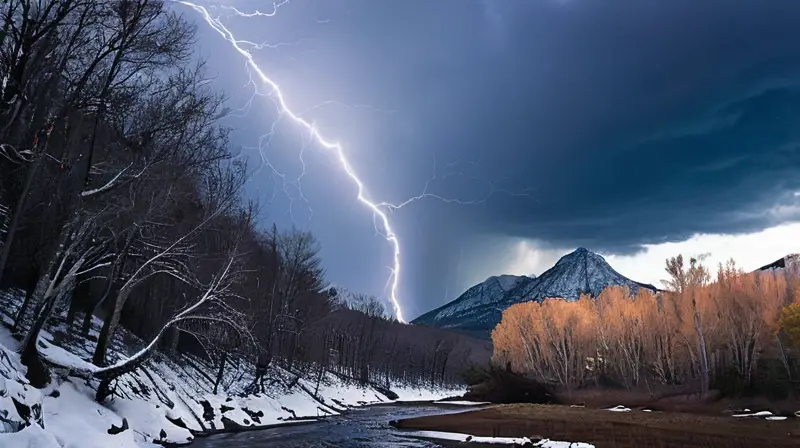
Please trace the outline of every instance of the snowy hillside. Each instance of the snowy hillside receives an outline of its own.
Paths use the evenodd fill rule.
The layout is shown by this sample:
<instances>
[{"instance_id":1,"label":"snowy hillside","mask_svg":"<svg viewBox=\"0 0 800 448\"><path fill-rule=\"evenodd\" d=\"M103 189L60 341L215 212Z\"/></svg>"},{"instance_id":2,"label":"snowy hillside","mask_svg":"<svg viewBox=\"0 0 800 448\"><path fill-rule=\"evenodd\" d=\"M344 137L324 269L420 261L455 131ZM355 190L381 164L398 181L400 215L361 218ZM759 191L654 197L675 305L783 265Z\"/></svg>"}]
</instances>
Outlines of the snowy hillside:
<instances>
[{"instance_id":1,"label":"snowy hillside","mask_svg":"<svg viewBox=\"0 0 800 448\"><path fill-rule=\"evenodd\" d=\"M439 327L456 329L470 334L473 329L470 324L478 324L474 329L477 335L483 338L485 333L483 323L491 320L492 316L504 297L512 291L516 289L522 288L535 282L535 277L507 275L489 277L483 282L472 287L455 300L443 306L429 312L415 319L412 323Z\"/></svg>"},{"instance_id":2,"label":"snowy hillside","mask_svg":"<svg viewBox=\"0 0 800 448\"><path fill-rule=\"evenodd\" d=\"M93 365L84 360L91 359L93 343L78 337L66 337L62 323L55 319L50 331L43 331L38 343L43 357L73 367L72 370L54 369L51 383L43 389L32 388L25 376L25 369L18 354L19 342L9 330L10 316L18 305L18 296L0 294L0 447L73 448L127 448L188 443L197 435L248 427L261 427L302 422L345 412L349 408L368 404L401 401L432 401L463 394L463 389L437 390L392 384L390 393L343 379L329 372L319 375L305 375L280 368L271 368L263 380L264 392L249 395L242 392L253 380L254 366L241 359L233 361L236 367L227 370L217 394L213 390L215 369L197 357L182 355L169 358L159 354L143 367L119 379L114 398L104 405L94 402L96 382L79 374ZM109 354L111 360L119 359L138 349L144 342L123 330L113 343ZM89 339L96 339L102 321L94 319Z\"/></svg>"},{"instance_id":3,"label":"snowy hillside","mask_svg":"<svg viewBox=\"0 0 800 448\"><path fill-rule=\"evenodd\" d=\"M652 290L657 290L654 286L633 281L617 272L607 263L603 257L584 248L578 248L573 252L564 256L551 268L537 278L508 276L494 277L471 288L455 300L415 319L413 323L451 329L488 339L492 329L500 322L503 310L514 304L533 300L540 301L549 297L557 297L569 300L577 300L582 292L596 297L606 286L627 286L634 292L643 287ZM516 281L508 281L509 277Z\"/></svg>"}]
</instances>

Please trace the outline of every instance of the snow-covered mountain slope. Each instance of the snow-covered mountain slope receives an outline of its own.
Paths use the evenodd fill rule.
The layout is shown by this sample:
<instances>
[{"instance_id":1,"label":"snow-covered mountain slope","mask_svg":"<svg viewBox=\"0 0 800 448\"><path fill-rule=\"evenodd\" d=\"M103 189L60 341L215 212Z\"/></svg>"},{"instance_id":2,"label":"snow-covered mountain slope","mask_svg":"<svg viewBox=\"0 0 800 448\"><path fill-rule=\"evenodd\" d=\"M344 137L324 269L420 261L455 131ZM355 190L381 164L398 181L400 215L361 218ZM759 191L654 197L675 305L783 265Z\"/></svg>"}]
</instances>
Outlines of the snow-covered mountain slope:
<instances>
[{"instance_id":1,"label":"snow-covered mountain slope","mask_svg":"<svg viewBox=\"0 0 800 448\"><path fill-rule=\"evenodd\" d=\"M489 337L492 329L500 322L502 311L514 304L533 300L540 301L546 298L557 297L572 301L578 299L581 294L596 296L607 286L628 286L634 293L643 287L655 291L654 286L633 281L614 270L603 257L584 248L578 248L573 252L564 256L551 268L537 278L507 276L493 277L482 283L471 288L455 300L415 319L412 323L451 329L485 338ZM499 280L513 277L517 281Z\"/></svg>"},{"instance_id":2,"label":"snow-covered mountain slope","mask_svg":"<svg viewBox=\"0 0 800 448\"><path fill-rule=\"evenodd\" d=\"M545 298L554 297L562 298L570 301L577 300L581 294L589 294L596 297L606 286L628 286L634 294L642 287L655 291L654 286L633 281L614 270L601 255L591 252L584 248L578 248L573 252L564 256L551 268L538 277L538 281L526 288L519 288L504 298L510 305L516 303L533 300L540 301Z\"/></svg>"},{"instance_id":3,"label":"snow-covered mountain slope","mask_svg":"<svg viewBox=\"0 0 800 448\"><path fill-rule=\"evenodd\" d=\"M783 257L770 264L763 266L758 269L760 271L772 269L787 269L791 271L796 273L800 273L800 253L796 253L794 254L790 254Z\"/></svg>"},{"instance_id":4,"label":"snow-covered mountain slope","mask_svg":"<svg viewBox=\"0 0 800 448\"><path fill-rule=\"evenodd\" d=\"M469 289L456 299L415 319L411 323L458 330L462 332L485 338L485 322L492 321L503 298L510 292L535 282L536 277L505 275L493 276Z\"/></svg>"}]
</instances>

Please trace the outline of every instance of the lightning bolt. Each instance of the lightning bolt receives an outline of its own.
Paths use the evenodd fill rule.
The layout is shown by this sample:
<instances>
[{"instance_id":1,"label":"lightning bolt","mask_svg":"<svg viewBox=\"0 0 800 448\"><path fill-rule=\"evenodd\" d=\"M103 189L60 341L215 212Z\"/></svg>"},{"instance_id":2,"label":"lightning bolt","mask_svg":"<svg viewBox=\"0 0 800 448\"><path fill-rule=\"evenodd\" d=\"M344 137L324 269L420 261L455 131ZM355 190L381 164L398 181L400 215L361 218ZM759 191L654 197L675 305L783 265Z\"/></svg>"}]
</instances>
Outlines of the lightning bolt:
<instances>
[{"instance_id":1,"label":"lightning bolt","mask_svg":"<svg viewBox=\"0 0 800 448\"><path fill-rule=\"evenodd\" d=\"M389 221L386 212L382 210L379 204L373 202L366 197L364 185L351 166L344 153L342 146L337 142L331 141L321 135L314 125L292 110L287 103L279 84L268 76L255 61L251 53L244 49L242 45L253 44L240 42L235 36L219 19L212 17L205 7L186 1L178 0L177 2L193 9L201 15L208 25L229 42L234 49L245 58L248 66L261 82L270 88L270 96L278 107L280 115L288 117L297 125L305 129L316 143L335 153L343 170L357 187L357 200L372 211L377 220L382 224L384 236L393 248L393 266L391 270L391 285L389 298L394 309L396 320L405 323L401 306L397 296L401 268L400 255L400 242ZM273 17L280 7L286 4L289 0L279 3L275 3L271 12L265 13L258 11L251 13L244 13L232 7L225 7L235 14L246 17L259 16Z\"/></svg>"},{"instance_id":2,"label":"lightning bolt","mask_svg":"<svg viewBox=\"0 0 800 448\"><path fill-rule=\"evenodd\" d=\"M485 203L493 194L502 193L514 196L526 196L535 200L527 191L517 192L499 188L490 182L490 190L486 196L477 200L451 199L429 191L430 184L437 179L435 158L432 178L427 181L421 193L400 203L374 202L366 196L364 185L350 164L340 143L328 139L320 133L314 123L303 117L310 111L328 104L336 104L351 108L370 107L363 105L348 106L334 101L327 101L301 112L296 112L290 108L278 83L267 75L255 61L252 54L245 47L257 50L265 48L277 49L285 44L256 43L251 41L237 39L233 33L223 24L221 19L212 16L207 8L185 0L171 0L174 2L191 8L201 15L207 24L232 46L234 50L244 57L250 78L246 86L250 85L254 86L254 92L243 108L236 111L245 114L250 107L255 96L269 97L275 105L278 117L272 124L269 133L260 136L257 149L261 156L262 165L257 172L266 167L271 170L273 176L281 179L283 189L289 199L289 214L294 222L292 207L295 197L288 192L288 185L293 186L299 193L300 198L309 206L309 210L313 216L309 201L302 192L301 180L306 173L306 168L303 155L308 143L315 142L335 154L341 167L357 188L357 196L356 200L372 212L376 231L381 234L390 244L393 250L393 266L389 266L390 273L385 290L389 288L389 298L398 321L406 323L398 297L399 280L401 271L400 242L390 223L387 213L407 206L422 199L431 198L444 202L465 205ZM305 131L302 137L302 146L299 154L302 171L297 179L291 181L269 161L264 153L264 148L269 145L276 131L277 124L284 116ZM258 10L251 13L244 12L232 6L221 6L219 8L230 12L225 17L273 17L278 13L278 9L288 4L289 0L272 3L272 10L266 13ZM269 92L259 92L259 84L268 88ZM448 168L455 166L459 161L447 165ZM478 162L467 162L476 166ZM382 233L378 228L378 222L382 228ZM272 201L278 192L274 191ZM453 174L449 172L444 178ZM481 180L475 177L467 176L471 178Z\"/></svg>"},{"instance_id":3,"label":"lightning bolt","mask_svg":"<svg viewBox=\"0 0 800 448\"><path fill-rule=\"evenodd\" d=\"M434 193L429 192L430 185L437 179L436 162L434 157L433 166L433 174L426 182L422 192L399 203L382 202L376 205L391 210L396 210L407 206L413 203L426 198L432 198L447 203L452 203L460 205L472 205L483 204L487 202L489 198L496 194L501 193L510 196L526 197L535 201L540 202L535 197L530 194L530 189L526 189L518 192L502 188L498 188L495 182L489 182L490 187L488 192L483 198L467 200L456 198L450 198ZM461 175L473 180L481 181L484 180L474 176L469 176L461 172L456 173L447 173L442 177L445 178L455 175ZM446 164L446 168L451 168L460 163L457 161ZM466 163L477 166L477 162L466 161Z\"/></svg>"}]
</instances>

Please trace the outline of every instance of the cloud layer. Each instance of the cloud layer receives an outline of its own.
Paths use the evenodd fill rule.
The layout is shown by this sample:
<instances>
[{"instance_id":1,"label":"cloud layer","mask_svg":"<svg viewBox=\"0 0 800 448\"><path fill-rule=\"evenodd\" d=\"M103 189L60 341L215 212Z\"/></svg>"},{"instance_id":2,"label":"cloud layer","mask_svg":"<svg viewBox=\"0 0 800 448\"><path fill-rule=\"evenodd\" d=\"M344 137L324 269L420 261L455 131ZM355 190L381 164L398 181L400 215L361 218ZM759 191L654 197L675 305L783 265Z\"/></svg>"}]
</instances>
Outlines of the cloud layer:
<instances>
[{"instance_id":1,"label":"cloud layer","mask_svg":"<svg viewBox=\"0 0 800 448\"><path fill-rule=\"evenodd\" d=\"M347 108L331 104L309 112L324 131L346 143L374 198L399 200L419 192L437 161L437 179L430 187L438 193L467 200L485 197L494 187L529 195L493 194L484 205L456 205L427 200L392 213L404 245L406 268L401 288L414 315L443 303L468 264L502 264L517 241L535 240L546 250L582 246L608 254L631 255L648 245L685 240L695 234L754 232L800 218L800 150L800 26L800 2L790 0L746 1L501 1L380 2L357 0L329 2L324 6L285 6L279 28L291 46L260 54L301 110L330 99L375 108ZM345 250L326 251L330 274L351 288L380 293L386 273L382 263L364 259L375 254L382 242L366 230L360 212L347 218L352 202L313 201L339 192L346 197L350 192L322 157L304 178L308 197L315 206L315 222L311 226L328 249L346 239L357 259ZM264 21L241 24L252 41L265 32Z\"/></svg>"}]
</instances>

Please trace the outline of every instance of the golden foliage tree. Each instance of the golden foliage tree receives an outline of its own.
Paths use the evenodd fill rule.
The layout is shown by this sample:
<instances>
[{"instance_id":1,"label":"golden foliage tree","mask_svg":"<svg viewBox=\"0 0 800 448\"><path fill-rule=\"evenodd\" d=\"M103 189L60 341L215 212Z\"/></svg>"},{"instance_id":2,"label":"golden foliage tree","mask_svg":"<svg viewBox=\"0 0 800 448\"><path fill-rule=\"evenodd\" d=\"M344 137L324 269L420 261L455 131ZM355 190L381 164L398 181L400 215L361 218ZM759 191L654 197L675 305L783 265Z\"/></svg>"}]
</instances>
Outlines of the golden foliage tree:
<instances>
[{"instance_id":1,"label":"golden foliage tree","mask_svg":"<svg viewBox=\"0 0 800 448\"><path fill-rule=\"evenodd\" d=\"M746 274L731 260L719 267L717 282L708 288L720 320L720 336L727 341L719 345L725 347L732 368L747 382L751 380L755 365L765 343L771 342L779 316L787 298L787 284L784 275L776 275L774 271L769 271Z\"/></svg>"},{"instance_id":2,"label":"golden foliage tree","mask_svg":"<svg viewBox=\"0 0 800 448\"><path fill-rule=\"evenodd\" d=\"M800 303L794 303L787 306L782 310L779 322L779 328L785 333L791 344L796 347L800 347Z\"/></svg>"},{"instance_id":3,"label":"golden foliage tree","mask_svg":"<svg viewBox=\"0 0 800 448\"><path fill-rule=\"evenodd\" d=\"M556 299L518 304L508 308L492 334L495 361L569 390L606 376L630 388L641 386L643 379L664 385L694 383L702 393L708 391L717 374L734 371L744 384L752 383L761 356L780 356L791 377L791 363L781 341L782 336L800 348L800 289L798 280L782 270L745 273L731 261L719 266L715 282L709 283L710 275L699 259L691 258L687 267L679 255L666 261L666 269L670 276L665 282L669 290L655 294L642 288L634 294L627 288L614 286L604 289L595 300L585 295L575 302Z\"/></svg>"}]
</instances>

